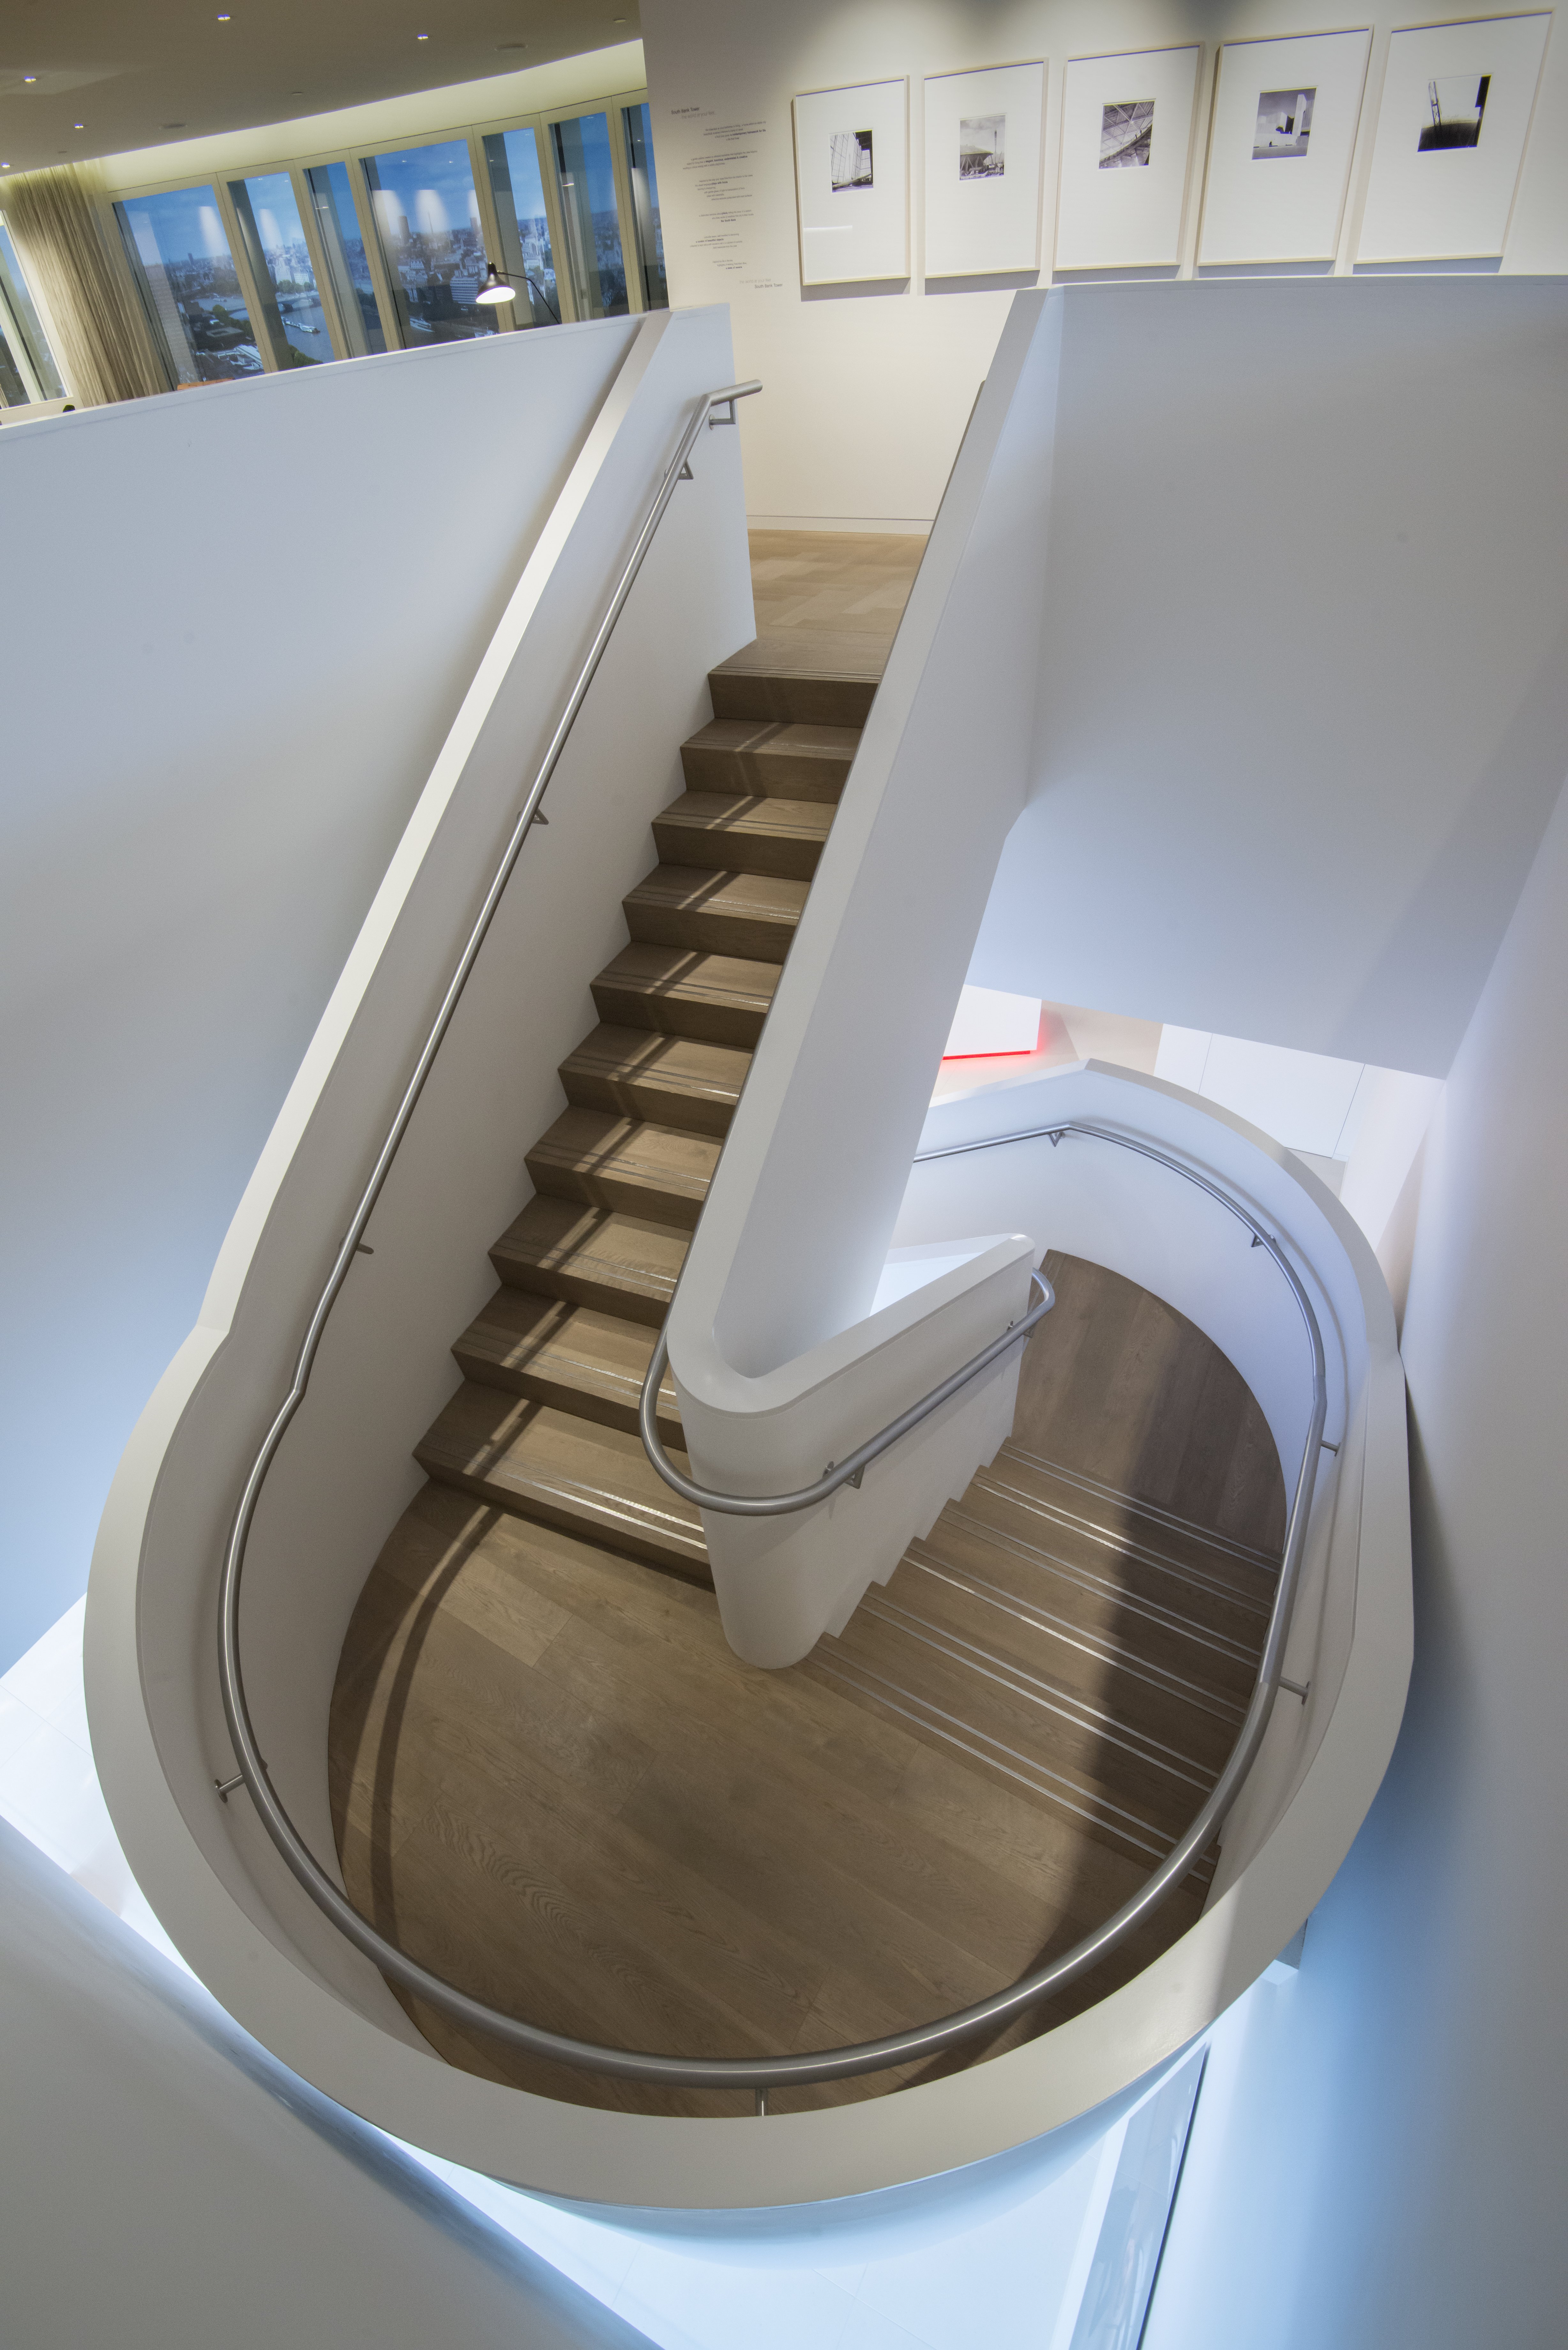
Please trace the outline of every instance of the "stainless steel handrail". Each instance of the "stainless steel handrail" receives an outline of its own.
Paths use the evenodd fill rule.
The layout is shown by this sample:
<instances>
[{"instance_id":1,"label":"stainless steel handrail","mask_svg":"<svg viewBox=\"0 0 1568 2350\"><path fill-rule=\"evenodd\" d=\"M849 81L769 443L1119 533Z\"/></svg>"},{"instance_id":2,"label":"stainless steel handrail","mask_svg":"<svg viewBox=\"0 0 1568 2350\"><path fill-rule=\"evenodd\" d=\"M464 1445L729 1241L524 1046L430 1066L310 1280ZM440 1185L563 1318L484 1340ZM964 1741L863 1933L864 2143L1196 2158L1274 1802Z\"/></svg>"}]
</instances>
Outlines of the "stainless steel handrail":
<instances>
[{"instance_id":1,"label":"stainless steel handrail","mask_svg":"<svg viewBox=\"0 0 1568 2350\"><path fill-rule=\"evenodd\" d=\"M668 1362L667 1324L660 1331L639 1398L639 1422L643 1446L652 1466L666 1484L696 1505L736 1516L780 1516L814 1505L846 1485L859 1488L865 1468L939 1409L940 1405L1014 1345L1019 1344L1054 1305L1054 1289L1041 1273L1032 1270L1029 1283L1041 1293L1041 1301L972 1358L837 1464L831 1463L813 1484L791 1492L767 1496L736 1495L699 1484L676 1469L666 1453L657 1430L658 1394Z\"/></svg>"},{"instance_id":2,"label":"stainless steel handrail","mask_svg":"<svg viewBox=\"0 0 1568 2350\"><path fill-rule=\"evenodd\" d=\"M733 400L761 388L753 382L709 394L697 407L639 535L533 785L307 1328L290 1391L267 1433L244 1489L223 1566L219 1600L219 1678L225 1718L237 1762L237 1777L214 1783L221 1800L243 1783L285 1864L317 1907L389 1980L468 2028L531 2054L615 2076L676 2086L755 2091L760 2113L768 2091L806 2085L929 2058L993 2025L999 2026L1075 1981L1121 1943L1183 1877L1227 1815L1269 1726L1301 1571L1318 1455L1326 1415L1326 1370L1320 1326L1307 1294L1279 1242L1225 1189L1194 1168L1134 1137L1076 1121L920 1154L923 1159L1049 1136L1055 1143L1073 1133L1131 1149L1190 1180L1237 1216L1271 1253L1294 1295L1306 1328L1313 1358L1314 1403L1311 1426L1293 1502L1272 1613L1249 1710L1234 1749L1205 1805L1158 1867L1118 1911L1068 1951L1011 1987L930 2024L844 2048L755 2059L690 2059L595 2045L526 2022L469 1995L417 1963L372 1928L313 1856L274 1789L251 1722L238 1646L240 1591L245 1548L265 1477L302 1400L328 1314L342 1284L552 774L663 512L704 427L711 421L733 421ZM862 1451L873 1458L1009 1346L1049 1308L1036 1308ZM774 1505L807 1506L815 1488L794 1497L774 1497ZM851 1482L855 1455L833 1479ZM712 420L715 407L729 403L730 420Z\"/></svg>"}]
</instances>

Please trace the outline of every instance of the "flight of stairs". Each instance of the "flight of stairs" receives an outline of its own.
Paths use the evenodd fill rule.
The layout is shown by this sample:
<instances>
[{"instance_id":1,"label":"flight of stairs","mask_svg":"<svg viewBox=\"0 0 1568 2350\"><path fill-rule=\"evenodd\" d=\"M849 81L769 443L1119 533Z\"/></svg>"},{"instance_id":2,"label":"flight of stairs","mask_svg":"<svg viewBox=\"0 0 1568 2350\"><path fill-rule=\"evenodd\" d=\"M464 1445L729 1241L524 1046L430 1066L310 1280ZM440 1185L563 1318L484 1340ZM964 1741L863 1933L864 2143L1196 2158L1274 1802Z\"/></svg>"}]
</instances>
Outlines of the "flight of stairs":
<instances>
[{"instance_id":1,"label":"flight of stairs","mask_svg":"<svg viewBox=\"0 0 1568 2350\"><path fill-rule=\"evenodd\" d=\"M490 1252L502 1286L452 1348L465 1379L415 1451L429 1476L518 1516L543 1522L691 1579L711 1581L699 1514L656 1477L636 1431L640 1389L877 682L795 640L763 639L710 675L714 719L681 747L686 791L653 824L660 862L623 900L630 941L591 985L600 1022L559 1068L568 1107L525 1156L535 1195ZM667 1378L659 1400L660 1432L683 1467L673 1391Z\"/></svg>"}]
</instances>

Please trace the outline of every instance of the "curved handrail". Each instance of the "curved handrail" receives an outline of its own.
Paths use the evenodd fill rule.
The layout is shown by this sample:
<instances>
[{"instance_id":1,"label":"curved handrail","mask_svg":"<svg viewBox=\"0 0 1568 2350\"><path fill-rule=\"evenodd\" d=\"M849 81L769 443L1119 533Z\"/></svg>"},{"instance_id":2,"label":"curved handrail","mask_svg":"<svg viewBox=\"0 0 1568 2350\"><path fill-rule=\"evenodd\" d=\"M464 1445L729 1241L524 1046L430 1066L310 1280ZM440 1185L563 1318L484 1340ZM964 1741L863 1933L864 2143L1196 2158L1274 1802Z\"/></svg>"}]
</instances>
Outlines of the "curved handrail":
<instances>
[{"instance_id":1,"label":"curved handrail","mask_svg":"<svg viewBox=\"0 0 1568 2350\"><path fill-rule=\"evenodd\" d=\"M370 1926L317 1862L275 1794L255 1745L239 1669L237 1623L239 1566L254 1500L255 1471L225 1562L220 1623L220 1669L225 1710L241 1772L219 1792L244 1783L274 1845L313 1902L384 1976L466 2026L537 2056L617 2076L675 2086L755 2091L761 2114L770 2090L851 2077L936 2055L983 2030L1001 2025L1081 1977L1122 1943L1180 1881L1222 1825L1262 1744L1277 1695L1300 1576L1327 1407L1326 1365L1321 1329L1308 1294L1282 1244L1230 1190L1187 1161L1124 1132L1082 1121L1070 1121L919 1153L917 1162L1032 1139L1082 1136L1128 1149L1196 1183L1245 1225L1284 1275L1303 1318L1312 1359L1313 1409L1292 1504L1273 1606L1252 1693L1238 1740L1205 1804L1163 1861L1119 1909L1066 1952L995 1994L930 2023L847 2047L754 2059L693 2059L605 2047L549 2031L488 2006L418 1964ZM1016 1325L992 1346L999 1350L1023 1334ZM978 1362L954 1376L960 1385Z\"/></svg>"},{"instance_id":2,"label":"curved handrail","mask_svg":"<svg viewBox=\"0 0 1568 2350\"><path fill-rule=\"evenodd\" d=\"M742 1496L703 1486L686 1477L670 1462L657 1431L658 1394L668 1360L667 1325L660 1330L639 1397L639 1423L643 1448L659 1476L678 1493L701 1507L736 1516L784 1515L821 1502L846 1484L858 1489L865 1468L935 1411L948 1399L1033 1329L1054 1305L1054 1287L1038 1270L1031 1270L1030 1282L1041 1294L1041 1301L967 1363L837 1464L831 1464L813 1484L792 1492L768 1496Z\"/></svg>"}]
</instances>

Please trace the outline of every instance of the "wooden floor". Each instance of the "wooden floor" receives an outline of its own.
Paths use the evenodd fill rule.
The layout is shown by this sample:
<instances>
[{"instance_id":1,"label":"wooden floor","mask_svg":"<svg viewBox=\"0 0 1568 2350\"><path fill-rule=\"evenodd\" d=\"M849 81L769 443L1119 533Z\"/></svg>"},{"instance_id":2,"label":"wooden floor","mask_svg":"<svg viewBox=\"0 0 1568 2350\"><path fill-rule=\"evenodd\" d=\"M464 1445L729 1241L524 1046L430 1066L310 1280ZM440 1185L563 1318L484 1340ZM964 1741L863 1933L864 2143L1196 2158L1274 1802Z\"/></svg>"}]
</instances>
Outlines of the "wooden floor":
<instances>
[{"instance_id":1,"label":"wooden floor","mask_svg":"<svg viewBox=\"0 0 1568 2350\"><path fill-rule=\"evenodd\" d=\"M332 1709L328 1766L338 1849L349 1898L407 1952L499 2009L597 2043L691 2054L746 2055L842 2044L942 2015L1006 1984L1115 1910L1168 1848L1203 1801L1238 1731L1272 1596L1285 1494L1266 1425L1236 1373L1190 1324L1115 1274L1052 1257L1059 1303L1025 1349L1013 1437L846 1627L788 1672L746 1668L723 1641L697 1515L655 1479L635 1434L636 1396L919 556L920 539L755 534L759 641L712 675L714 720L681 749L688 790L653 827L660 863L625 900L630 942L593 984L601 1024L561 1066L567 1109L526 1157L536 1194L491 1252L502 1287L452 1348L465 1380L417 1450L431 1477L370 1572L344 1643ZM456 2065L573 2102L691 2116L749 2110L749 2096L655 2092L518 2058L410 2004L429 2040ZM1196 1918L1212 1867L1206 1858L1127 1951L1020 2026L933 2069L976 2062L1104 1995ZM886 2094L909 2076L896 2073L774 2099L781 2109ZM667 1440L680 1441L672 1390L659 1406Z\"/></svg>"},{"instance_id":2,"label":"wooden floor","mask_svg":"<svg viewBox=\"0 0 1568 2350\"><path fill-rule=\"evenodd\" d=\"M922 535L817 533L756 530L750 534L753 592L759 637L789 632L877 639L884 657L898 626L927 541Z\"/></svg>"},{"instance_id":3,"label":"wooden floor","mask_svg":"<svg viewBox=\"0 0 1568 2350\"><path fill-rule=\"evenodd\" d=\"M724 1643L711 1594L673 1575L431 1484L410 1512L370 1575L346 1640L331 1721L332 1793L347 1888L390 1939L490 2002L585 2038L674 2052L742 2054L840 2043L943 2013L1007 1982L1118 1907L1193 1814L1235 1736L1266 1617L1285 1497L1266 1427L1237 1375L1192 1326L1113 1273L1052 1258L1060 1304L1026 1348L1015 1438L846 1627L797 1669L771 1674L742 1665ZM518 2059L410 2006L432 2043L462 2067L576 2102L689 2114L745 2110L744 2097L651 2092ZM1052 2022L1104 1994L1195 1919L1207 1870L1175 1895L1131 1952L1043 2012ZM781 2097L780 2109L887 2093L904 2074Z\"/></svg>"}]
</instances>

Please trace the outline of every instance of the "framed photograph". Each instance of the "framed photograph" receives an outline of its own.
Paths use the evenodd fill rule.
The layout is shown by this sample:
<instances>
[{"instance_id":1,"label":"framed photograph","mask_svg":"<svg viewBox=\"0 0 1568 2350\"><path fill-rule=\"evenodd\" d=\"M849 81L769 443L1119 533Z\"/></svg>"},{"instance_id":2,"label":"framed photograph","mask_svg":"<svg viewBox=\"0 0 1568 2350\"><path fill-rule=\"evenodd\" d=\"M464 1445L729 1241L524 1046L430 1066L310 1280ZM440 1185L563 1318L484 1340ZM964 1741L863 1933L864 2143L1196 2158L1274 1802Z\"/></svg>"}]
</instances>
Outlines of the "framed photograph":
<instances>
[{"instance_id":1,"label":"framed photograph","mask_svg":"<svg viewBox=\"0 0 1568 2350\"><path fill-rule=\"evenodd\" d=\"M907 278L909 274L908 175L908 79L803 94L793 100L802 284L811 286Z\"/></svg>"},{"instance_id":2,"label":"framed photograph","mask_svg":"<svg viewBox=\"0 0 1568 2350\"><path fill-rule=\"evenodd\" d=\"M1224 44L1220 50L1198 257L1199 265L1334 261L1337 252L1351 161L1361 109L1371 37L1369 28L1294 38L1272 38Z\"/></svg>"},{"instance_id":3,"label":"framed photograph","mask_svg":"<svg viewBox=\"0 0 1568 2350\"><path fill-rule=\"evenodd\" d=\"M1043 134L1046 69L1043 61L927 78L924 86L925 151L925 273L928 278L1036 272L1040 266Z\"/></svg>"},{"instance_id":4,"label":"framed photograph","mask_svg":"<svg viewBox=\"0 0 1568 2350\"><path fill-rule=\"evenodd\" d=\"M1551 19L1546 12L1395 32L1391 39L1357 256L1361 264L1501 256L1522 158Z\"/></svg>"},{"instance_id":5,"label":"framed photograph","mask_svg":"<svg viewBox=\"0 0 1568 2350\"><path fill-rule=\"evenodd\" d=\"M1179 263L1200 49L1192 46L1072 60L1065 70L1054 265L1058 271L1171 267Z\"/></svg>"}]
</instances>

